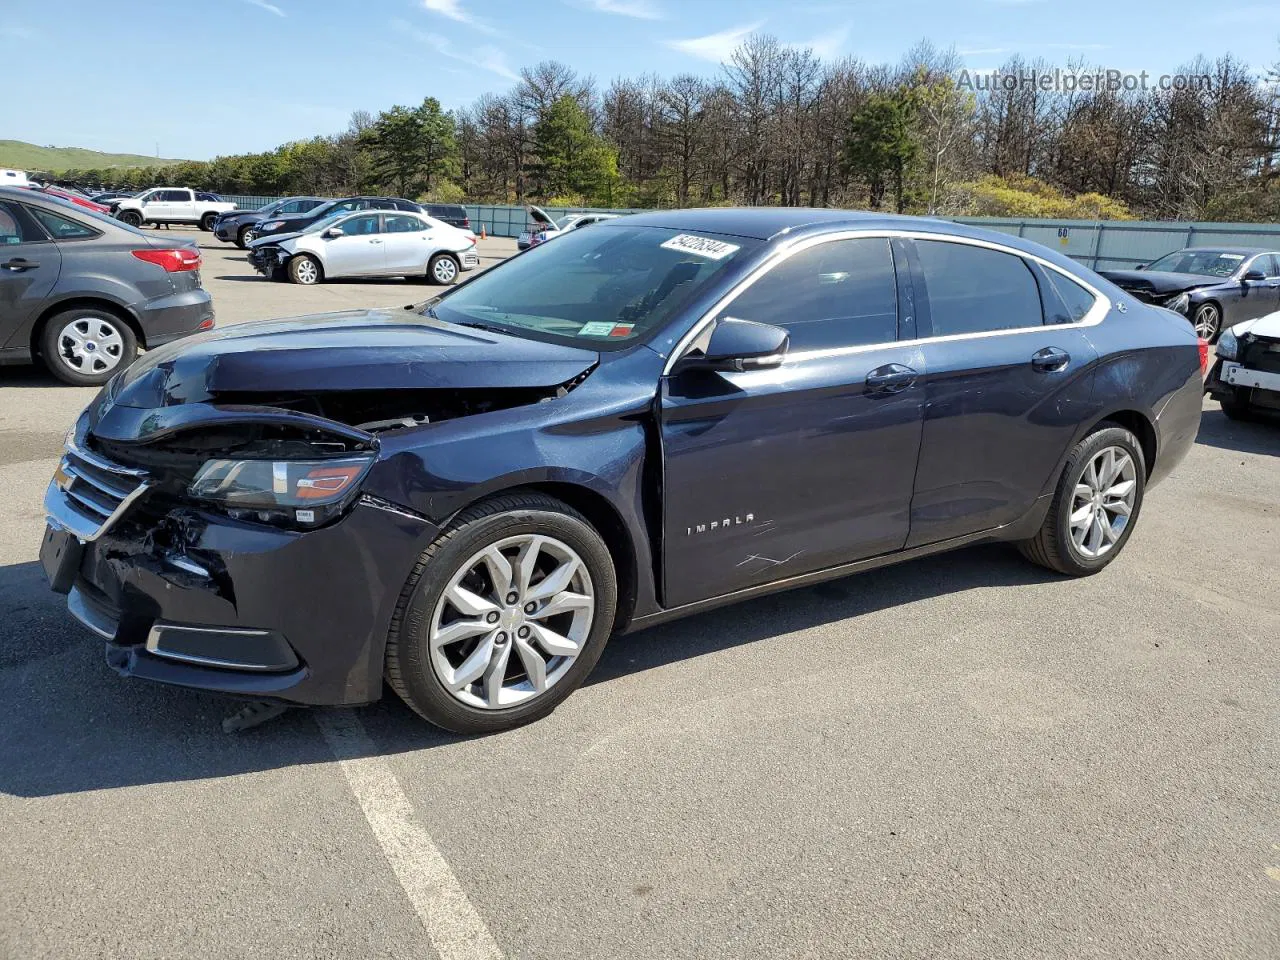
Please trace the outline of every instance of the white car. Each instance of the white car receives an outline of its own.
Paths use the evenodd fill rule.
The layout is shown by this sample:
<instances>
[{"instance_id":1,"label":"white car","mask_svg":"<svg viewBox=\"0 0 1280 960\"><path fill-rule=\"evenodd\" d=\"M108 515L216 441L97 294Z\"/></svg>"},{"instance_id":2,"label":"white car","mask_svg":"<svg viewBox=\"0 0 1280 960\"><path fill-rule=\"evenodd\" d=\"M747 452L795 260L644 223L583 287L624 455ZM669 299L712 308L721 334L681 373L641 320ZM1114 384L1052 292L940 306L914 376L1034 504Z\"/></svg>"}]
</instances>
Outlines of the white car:
<instances>
[{"instance_id":1,"label":"white car","mask_svg":"<svg viewBox=\"0 0 1280 960\"><path fill-rule=\"evenodd\" d=\"M1215 347L1216 361L1206 380L1206 392L1220 402L1223 412L1232 419L1250 419L1256 414L1280 415L1280 311L1236 324L1221 334Z\"/></svg>"},{"instance_id":2,"label":"white car","mask_svg":"<svg viewBox=\"0 0 1280 960\"><path fill-rule=\"evenodd\" d=\"M526 208L529 219L525 232L519 235L517 242L518 249L523 250L540 244L571 230L578 229L605 220L618 218L618 214L595 213L570 214L562 218L558 224L541 208L531 205Z\"/></svg>"},{"instance_id":3,"label":"white car","mask_svg":"<svg viewBox=\"0 0 1280 960\"><path fill-rule=\"evenodd\" d=\"M436 284L452 284L460 273L480 266L474 234L422 214L395 210L344 211L319 221L302 232L271 235L249 243L249 261L265 277L307 285L338 277L423 277Z\"/></svg>"},{"instance_id":4,"label":"white car","mask_svg":"<svg viewBox=\"0 0 1280 960\"><path fill-rule=\"evenodd\" d=\"M156 188L139 193L136 197L111 202L112 214L121 222L137 227L147 224L194 224L206 231L212 230L218 215L235 210L235 204L230 202L201 199L201 194L186 188Z\"/></svg>"}]
</instances>

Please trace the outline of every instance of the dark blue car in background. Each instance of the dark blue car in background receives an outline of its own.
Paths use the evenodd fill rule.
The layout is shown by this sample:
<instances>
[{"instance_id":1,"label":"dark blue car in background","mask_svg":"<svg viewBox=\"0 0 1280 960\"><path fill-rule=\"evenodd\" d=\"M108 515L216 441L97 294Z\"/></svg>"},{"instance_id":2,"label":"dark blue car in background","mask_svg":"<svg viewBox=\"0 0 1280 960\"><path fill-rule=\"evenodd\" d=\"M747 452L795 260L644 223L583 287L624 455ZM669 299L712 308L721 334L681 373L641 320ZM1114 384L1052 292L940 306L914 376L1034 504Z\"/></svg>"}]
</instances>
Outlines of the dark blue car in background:
<instances>
[{"instance_id":1,"label":"dark blue car in background","mask_svg":"<svg viewBox=\"0 0 1280 960\"><path fill-rule=\"evenodd\" d=\"M41 560L75 616L106 639L108 660L122 674L247 697L304 704L359 704L380 698L384 679L423 717L455 731L499 730L545 715L589 674L610 635L782 588L799 586L983 540L1013 541L1034 562L1066 575L1090 575L1113 561L1132 533L1147 489L1173 469L1192 444L1200 421L1204 351L1182 316L1144 304L1071 261L1033 243L940 221L797 208L658 212L601 223L525 253L417 307L241 325L155 350L112 380L79 419L45 501L49 520Z\"/></svg>"}]
</instances>

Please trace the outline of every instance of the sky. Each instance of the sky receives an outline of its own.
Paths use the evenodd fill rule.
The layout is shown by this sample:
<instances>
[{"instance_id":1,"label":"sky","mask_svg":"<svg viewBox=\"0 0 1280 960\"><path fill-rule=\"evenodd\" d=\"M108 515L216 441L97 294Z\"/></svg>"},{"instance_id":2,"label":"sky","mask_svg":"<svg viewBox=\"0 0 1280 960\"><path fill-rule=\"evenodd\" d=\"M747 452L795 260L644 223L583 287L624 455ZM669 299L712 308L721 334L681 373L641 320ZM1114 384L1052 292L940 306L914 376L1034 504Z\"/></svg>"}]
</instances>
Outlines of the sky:
<instances>
[{"instance_id":1,"label":"sky","mask_svg":"<svg viewBox=\"0 0 1280 960\"><path fill-rule=\"evenodd\" d=\"M1199 0L1164 0L1159 5L1105 0L645 0L39 0L0 0L0 61L22 95L0 97L0 139L191 159L270 149L286 141L342 131L354 109L379 110L436 96L448 110L466 105L483 93L508 91L522 67L553 58L595 77L602 89L616 76L713 74L736 43L754 31L770 33L786 43L812 47L823 57L855 56L869 63L894 62L921 38L958 51L969 70L992 70L1014 51L1064 66L1074 57L1128 72L1170 73L1199 52L1213 57L1231 52L1260 72L1280 58L1280 20L1272 3L1206 4Z\"/></svg>"}]
</instances>

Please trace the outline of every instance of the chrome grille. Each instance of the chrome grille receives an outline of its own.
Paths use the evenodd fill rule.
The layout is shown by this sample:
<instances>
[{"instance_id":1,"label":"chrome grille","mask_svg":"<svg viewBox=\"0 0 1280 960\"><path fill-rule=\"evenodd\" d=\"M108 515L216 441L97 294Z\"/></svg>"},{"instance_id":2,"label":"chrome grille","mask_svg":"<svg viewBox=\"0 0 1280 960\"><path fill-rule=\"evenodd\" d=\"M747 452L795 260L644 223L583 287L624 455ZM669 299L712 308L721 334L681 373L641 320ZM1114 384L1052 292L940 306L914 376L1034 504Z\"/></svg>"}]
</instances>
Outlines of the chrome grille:
<instances>
[{"instance_id":1,"label":"chrome grille","mask_svg":"<svg viewBox=\"0 0 1280 960\"><path fill-rule=\"evenodd\" d=\"M119 465L73 446L68 446L46 495L45 507L51 518L83 540L95 539L107 530L149 486L147 473L142 470Z\"/></svg>"}]
</instances>

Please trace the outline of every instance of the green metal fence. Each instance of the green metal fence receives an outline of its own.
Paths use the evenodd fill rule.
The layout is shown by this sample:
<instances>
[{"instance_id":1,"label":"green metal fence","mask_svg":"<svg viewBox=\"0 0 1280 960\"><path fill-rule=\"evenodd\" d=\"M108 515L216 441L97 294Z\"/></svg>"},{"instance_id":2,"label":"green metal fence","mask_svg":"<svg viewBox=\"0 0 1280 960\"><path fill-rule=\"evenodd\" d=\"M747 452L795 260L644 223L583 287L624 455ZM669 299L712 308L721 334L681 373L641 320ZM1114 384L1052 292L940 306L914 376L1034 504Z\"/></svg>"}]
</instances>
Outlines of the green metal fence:
<instances>
[{"instance_id":1,"label":"green metal fence","mask_svg":"<svg viewBox=\"0 0 1280 960\"><path fill-rule=\"evenodd\" d=\"M1280 224L1189 222L1050 220L960 217L955 221L1014 235L1051 247L1093 269L1121 269L1151 262L1166 253L1188 246L1246 246L1280 250ZM527 230L529 220L525 207L514 205L466 205L473 229L478 235L483 227L488 236L515 238ZM543 207L557 221L566 215L597 212L623 215L643 211L624 208ZM244 209L257 209L278 198L272 197L223 195Z\"/></svg>"}]
</instances>

